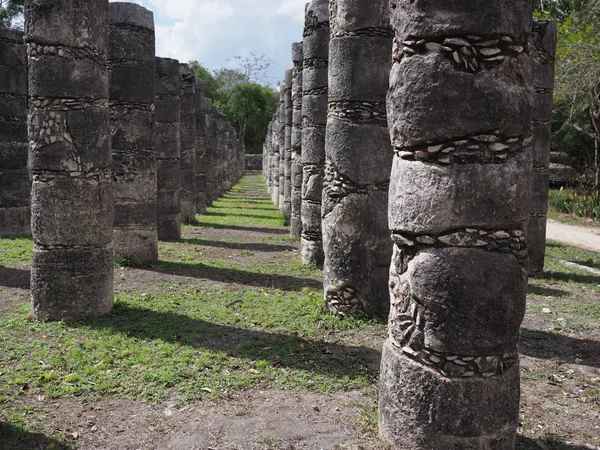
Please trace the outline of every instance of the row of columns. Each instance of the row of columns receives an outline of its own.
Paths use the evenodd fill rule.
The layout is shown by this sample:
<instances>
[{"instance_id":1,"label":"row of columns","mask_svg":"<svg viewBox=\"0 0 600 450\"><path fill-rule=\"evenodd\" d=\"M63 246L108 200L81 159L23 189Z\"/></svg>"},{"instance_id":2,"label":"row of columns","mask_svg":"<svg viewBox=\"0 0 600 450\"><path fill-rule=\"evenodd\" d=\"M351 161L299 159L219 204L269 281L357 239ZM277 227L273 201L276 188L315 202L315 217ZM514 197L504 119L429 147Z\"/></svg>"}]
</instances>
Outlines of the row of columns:
<instances>
[{"instance_id":1,"label":"row of columns","mask_svg":"<svg viewBox=\"0 0 600 450\"><path fill-rule=\"evenodd\" d=\"M280 101L287 106L275 112L264 147L263 172L274 202L291 220L291 234L301 241L300 257L305 264L324 265L324 305L337 315L389 316L388 334L382 356L380 391L380 433L396 448L427 449L514 449L519 405L518 334L524 314L528 273L537 274L543 269L556 31L554 22L532 20L532 2L455 2L407 0L360 2L356 0L313 0L306 8L303 42L292 44L292 77L286 72ZM291 103L291 159L287 155L287 131Z\"/></svg>"},{"instance_id":2,"label":"row of columns","mask_svg":"<svg viewBox=\"0 0 600 450\"><path fill-rule=\"evenodd\" d=\"M244 148L228 120L204 94L204 83L196 79L192 68L173 59L155 57L154 13L136 4L103 1L47 0L27 0L25 7L26 32L0 29L0 180L0 237L33 234L34 245L31 281L33 312L36 317L53 319L106 314L113 306L113 266L115 257L123 257L136 264L158 260L158 240L181 239L181 222L193 222L196 216L241 178L244 168Z\"/></svg>"}]
</instances>

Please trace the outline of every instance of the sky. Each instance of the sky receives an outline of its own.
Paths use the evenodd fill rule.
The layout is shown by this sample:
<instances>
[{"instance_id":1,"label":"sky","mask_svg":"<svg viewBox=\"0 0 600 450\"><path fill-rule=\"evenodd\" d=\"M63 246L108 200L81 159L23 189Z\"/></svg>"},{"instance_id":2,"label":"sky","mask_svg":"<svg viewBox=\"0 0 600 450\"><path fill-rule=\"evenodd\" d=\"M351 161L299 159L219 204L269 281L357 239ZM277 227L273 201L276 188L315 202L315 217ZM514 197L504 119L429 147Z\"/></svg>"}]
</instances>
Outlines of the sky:
<instances>
[{"instance_id":1,"label":"sky","mask_svg":"<svg viewBox=\"0 0 600 450\"><path fill-rule=\"evenodd\" d=\"M129 0L152 10L154 14L156 33L156 56L169 57L185 62L196 60L209 69L213 70L224 67L235 68L235 56L245 57L252 53L270 58L273 62L268 74L270 84L275 85L283 80L285 70L291 68L291 44L302 40L305 4L309 0Z\"/></svg>"}]
</instances>

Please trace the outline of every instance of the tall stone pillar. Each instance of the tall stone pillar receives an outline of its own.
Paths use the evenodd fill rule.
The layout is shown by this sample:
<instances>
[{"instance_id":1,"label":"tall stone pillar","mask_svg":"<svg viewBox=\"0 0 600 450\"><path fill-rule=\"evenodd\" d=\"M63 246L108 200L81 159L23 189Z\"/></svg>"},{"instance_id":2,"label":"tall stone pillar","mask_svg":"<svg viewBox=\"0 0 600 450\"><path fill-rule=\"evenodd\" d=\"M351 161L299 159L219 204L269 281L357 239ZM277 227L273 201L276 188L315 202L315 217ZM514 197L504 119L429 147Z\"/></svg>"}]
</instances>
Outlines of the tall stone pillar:
<instances>
[{"instance_id":1,"label":"tall stone pillar","mask_svg":"<svg viewBox=\"0 0 600 450\"><path fill-rule=\"evenodd\" d=\"M388 188L393 155L387 126L386 99L391 65L392 35L389 20L388 0L372 0L368 3L354 0L331 0L331 29L329 53L329 99L325 149L326 159L322 212L323 218L324 278L325 304L330 311L343 316L364 314L384 317L389 310L388 282L391 248L387 219Z\"/></svg>"},{"instance_id":2,"label":"tall stone pillar","mask_svg":"<svg viewBox=\"0 0 600 450\"><path fill-rule=\"evenodd\" d=\"M114 227L113 234L115 257L124 256L136 263L158 260L157 213L157 184L154 131L155 61L155 41L153 13L137 4L120 2L109 4L108 58L110 111L112 132L112 166L114 201Z\"/></svg>"},{"instance_id":3,"label":"tall stone pillar","mask_svg":"<svg viewBox=\"0 0 600 450\"><path fill-rule=\"evenodd\" d=\"M23 32L14 30L0 28L0 213L0 237L13 237L31 235L31 217L30 200L31 182L27 166L28 154L27 123L27 72L26 51Z\"/></svg>"},{"instance_id":4,"label":"tall stone pillar","mask_svg":"<svg viewBox=\"0 0 600 450\"><path fill-rule=\"evenodd\" d=\"M271 165L272 155L272 141L273 121L271 121L268 126L268 130L264 147L264 155L263 170L269 193L272 193L273 187L273 173Z\"/></svg>"},{"instance_id":5,"label":"tall stone pillar","mask_svg":"<svg viewBox=\"0 0 600 450\"><path fill-rule=\"evenodd\" d=\"M293 110L292 117L291 140L291 211L290 234L299 241L301 237L302 227L301 216L302 194L302 179L303 175L302 164L302 92L303 62L303 43L294 43L292 46L293 76L292 89L292 104Z\"/></svg>"},{"instance_id":6,"label":"tall stone pillar","mask_svg":"<svg viewBox=\"0 0 600 450\"><path fill-rule=\"evenodd\" d=\"M187 64L180 64L180 96L181 104L180 127L181 159L181 218L186 223L194 223L197 210L196 161L196 102L195 98L196 84L195 74L192 68Z\"/></svg>"},{"instance_id":7,"label":"tall stone pillar","mask_svg":"<svg viewBox=\"0 0 600 450\"><path fill-rule=\"evenodd\" d=\"M205 95L205 81L196 78L195 85L195 116L196 124L195 128L196 138L196 148L195 152L196 165L195 169L196 175L195 181L196 185L196 206L198 214L204 214L209 200L209 192L212 193L212 185L209 190L208 176L210 144L209 135L209 131L210 117L209 112L212 106L212 102Z\"/></svg>"},{"instance_id":8,"label":"tall stone pillar","mask_svg":"<svg viewBox=\"0 0 600 450\"><path fill-rule=\"evenodd\" d=\"M553 104L554 75L557 38L556 23L548 20L534 21L530 51L531 57L534 89L532 127L533 135L532 146L533 162L531 207L527 238L530 264L529 269L530 276L542 273L544 266L549 184L549 162L551 146L551 124Z\"/></svg>"},{"instance_id":9,"label":"tall stone pillar","mask_svg":"<svg viewBox=\"0 0 600 450\"><path fill-rule=\"evenodd\" d=\"M291 219L291 201L292 185L291 183L292 175L291 171L292 167L291 147L292 133L293 111L292 94L293 69L285 71L284 96L284 182L284 206L283 210L285 214L287 223L289 223Z\"/></svg>"},{"instance_id":10,"label":"tall stone pillar","mask_svg":"<svg viewBox=\"0 0 600 450\"><path fill-rule=\"evenodd\" d=\"M420 450L481 449L514 450L519 414L519 365L517 345L520 325L524 314L527 282L525 232L529 212L532 85L530 58L526 51L531 30L532 2L511 2L424 0L397 0L390 19L396 34L387 106L391 138L395 151L389 195L389 224L395 241L390 278L391 308L387 338L382 355L380 394L380 433L393 447Z\"/></svg>"},{"instance_id":11,"label":"tall stone pillar","mask_svg":"<svg viewBox=\"0 0 600 450\"><path fill-rule=\"evenodd\" d=\"M181 238L181 210L180 201L181 179L180 115L181 108L180 93L179 62L173 59L156 57L155 138L156 144L157 174L157 222L158 236L160 240L176 240Z\"/></svg>"},{"instance_id":12,"label":"tall stone pillar","mask_svg":"<svg viewBox=\"0 0 600 450\"><path fill-rule=\"evenodd\" d=\"M322 265L324 256L322 238L321 208L325 158L325 135L327 119L328 85L329 29L329 0L314 0L306 7L303 49L302 146L303 181L301 214L302 232L300 253L302 262L308 264Z\"/></svg>"},{"instance_id":13,"label":"tall stone pillar","mask_svg":"<svg viewBox=\"0 0 600 450\"><path fill-rule=\"evenodd\" d=\"M286 107L285 105L286 89L285 81L280 87L280 97L278 113L278 126L277 135L279 154L279 198L278 203L280 211L285 213L286 209L285 199L286 185L286 141L285 137L286 131ZM286 213L285 221L287 222L288 218Z\"/></svg>"},{"instance_id":14,"label":"tall stone pillar","mask_svg":"<svg viewBox=\"0 0 600 450\"><path fill-rule=\"evenodd\" d=\"M279 107L277 107L272 120L272 146L271 144L272 152L272 158L271 162L273 181L273 186L271 194L272 201L275 206L279 206L280 175L279 170L279 141L278 137L279 131Z\"/></svg>"},{"instance_id":15,"label":"tall stone pillar","mask_svg":"<svg viewBox=\"0 0 600 450\"><path fill-rule=\"evenodd\" d=\"M26 39L29 59L29 108L28 129L30 149L29 158L33 178L32 193L32 219L34 246L31 277L33 316L46 319L60 319L81 316L97 316L109 312L113 305L113 197L111 175L110 125L108 101L107 45L108 25L108 1L52 0L27 0L25 4Z\"/></svg>"}]
</instances>

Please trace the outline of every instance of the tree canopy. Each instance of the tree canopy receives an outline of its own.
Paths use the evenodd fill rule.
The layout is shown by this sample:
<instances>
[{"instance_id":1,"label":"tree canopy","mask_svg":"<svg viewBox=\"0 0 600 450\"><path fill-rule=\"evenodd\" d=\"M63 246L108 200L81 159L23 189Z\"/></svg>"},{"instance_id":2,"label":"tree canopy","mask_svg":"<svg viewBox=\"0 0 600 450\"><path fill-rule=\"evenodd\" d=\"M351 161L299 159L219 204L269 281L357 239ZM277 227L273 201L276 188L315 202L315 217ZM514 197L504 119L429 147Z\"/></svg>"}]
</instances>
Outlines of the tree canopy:
<instances>
[{"instance_id":1,"label":"tree canopy","mask_svg":"<svg viewBox=\"0 0 600 450\"><path fill-rule=\"evenodd\" d=\"M197 78L204 80L206 85L206 95L213 99L215 106L223 111L236 128L238 135L243 138L247 153L256 154L261 153L264 140L268 130L268 125L279 102L279 94L266 84L261 84L260 80L267 80L267 70L271 63L266 57L253 55L247 58L236 58L237 68L223 68L211 71L197 61L191 61L190 65L194 68Z\"/></svg>"},{"instance_id":2,"label":"tree canopy","mask_svg":"<svg viewBox=\"0 0 600 450\"><path fill-rule=\"evenodd\" d=\"M0 0L0 27L10 28L15 27L20 28L22 24L18 23L14 20L18 18L22 15L24 6L24 0Z\"/></svg>"}]
</instances>

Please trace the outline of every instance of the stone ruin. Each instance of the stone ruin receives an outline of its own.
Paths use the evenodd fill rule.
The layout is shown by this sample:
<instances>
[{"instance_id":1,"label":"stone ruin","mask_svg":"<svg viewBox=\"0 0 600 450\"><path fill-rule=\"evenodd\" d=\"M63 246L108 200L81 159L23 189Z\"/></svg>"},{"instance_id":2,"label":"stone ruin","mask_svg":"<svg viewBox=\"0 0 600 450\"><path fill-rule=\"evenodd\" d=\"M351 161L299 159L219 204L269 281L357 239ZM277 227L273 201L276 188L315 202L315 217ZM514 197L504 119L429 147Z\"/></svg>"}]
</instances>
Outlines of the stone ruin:
<instances>
[{"instance_id":1,"label":"stone ruin","mask_svg":"<svg viewBox=\"0 0 600 450\"><path fill-rule=\"evenodd\" d=\"M292 102L292 120L290 146L291 156L291 205L290 234L297 240L301 240L302 226L301 217L302 195L303 169L302 160L302 92L303 68L303 43L294 43L292 46L292 59L293 63L292 84L291 98Z\"/></svg>"},{"instance_id":2,"label":"stone ruin","mask_svg":"<svg viewBox=\"0 0 600 450\"><path fill-rule=\"evenodd\" d=\"M60 0L27 0L25 6L26 33L0 28L0 185L0 237L33 235L34 247L31 274L31 291L34 316L44 319L60 319L84 316L98 316L111 311L113 303L113 265L115 257L124 257L134 263L152 262L158 258L158 233L164 239L178 239L181 235L180 220L193 221L209 202L197 189L197 115L205 122L206 142L213 146L214 165L219 167L219 179L214 198L226 191L244 174L244 147L223 115L204 96L201 114L196 114L196 82L191 68L174 60L155 57L153 13L139 5L123 2ZM212 126L212 117L221 114L221 132Z\"/></svg>"},{"instance_id":3,"label":"stone ruin","mask_svg":"<svg viewBox=\"0 0 600 450\"><path fill-rule=\"evenodd\" d=\"M387 220L388 188L393 154L389 138L386 113L386 95L389 83L390 57L392 50L392 33L389 20L388 0L373 0L366 2L355 0L330 0L329 84L325 152L326 156L322 211L325 304L330 311L344 316L365 314L384 317L389 310L388 280L391 250Z\"/></svg>"},{"instance_id":4,"label":"stone ruin","mask_svg":"<svg viewBox=\"0 0 600 450\"><path fill-rule=\"evenodd\" d=\"M30 200L31 182L27 166L28 154L27 121L27 58L23 32L15 30L0 29L0 237L17 237L31 234L30 219L31 215Z\"/></svg>"}]
</instances>

